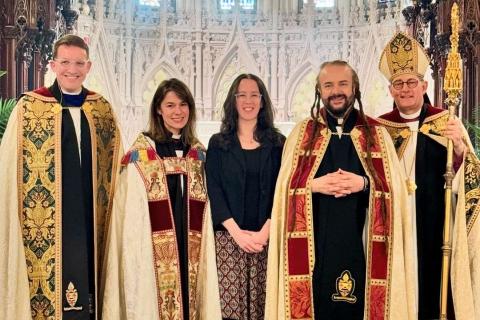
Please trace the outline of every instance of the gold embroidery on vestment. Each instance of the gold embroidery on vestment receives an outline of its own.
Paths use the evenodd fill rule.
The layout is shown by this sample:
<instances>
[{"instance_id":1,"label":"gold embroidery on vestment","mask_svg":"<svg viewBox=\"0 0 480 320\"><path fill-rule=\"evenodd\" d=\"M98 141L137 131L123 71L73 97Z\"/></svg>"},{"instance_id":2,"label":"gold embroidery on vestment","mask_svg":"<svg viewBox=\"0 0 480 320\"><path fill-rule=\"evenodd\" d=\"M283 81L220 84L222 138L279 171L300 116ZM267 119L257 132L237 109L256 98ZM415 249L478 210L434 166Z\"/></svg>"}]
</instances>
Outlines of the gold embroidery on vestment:
<instances>
[{"instance_id":1,"label":"gold embroidery on vestment","mask_svg":"<svg viewBox=\"0 0 480 320\"><path fill-rule=\"evenodd\" d=\"M336 288L337 292L331 295L334 302L341 302L356 303L357 297L353 295L355 288L355 279L351 275L350 271L346 270L336 279Z\"/></svg>"},{"instance_id":2,"label":"gold embroidery on vestment","mask_svg":"<svg viewBox=\"0 0 480 320\"><path fill-rule=\"evenodd\" d=\"M66 311L79 311L83 310L83 306L75 306L76 303L78 299L78 293L74 286L72 282L69 282L68 287L65 294L67 302L69 306L70 307L64 307L63 310Z\"/></svg>"}]
</instances>

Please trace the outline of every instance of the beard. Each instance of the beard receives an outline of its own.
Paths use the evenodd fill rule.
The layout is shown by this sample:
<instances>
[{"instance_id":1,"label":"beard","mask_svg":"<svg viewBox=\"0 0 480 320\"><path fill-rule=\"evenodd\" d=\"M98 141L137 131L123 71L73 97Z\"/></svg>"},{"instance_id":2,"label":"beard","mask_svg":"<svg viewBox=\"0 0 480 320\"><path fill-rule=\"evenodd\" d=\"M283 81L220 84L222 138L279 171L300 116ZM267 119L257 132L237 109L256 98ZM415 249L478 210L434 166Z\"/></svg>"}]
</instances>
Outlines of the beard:
<instances>
[{"instance_id":1,"label":"beard","mask_svg":"<svg viewBox=\"0 0 480 320\"><path fill-rule=\"evenodd\" d=\"M349 108L353 105L354 99L353 95L352 94L349 98L344 94L339 94L335 95L332 95L325 99L321 99L325 107L329 112L335 116L340 117L344 116L344 115ZM335 109L331 104L331 101L338 98L344 98L345 102L342 106Z\"/></svg>"}]
</instances>

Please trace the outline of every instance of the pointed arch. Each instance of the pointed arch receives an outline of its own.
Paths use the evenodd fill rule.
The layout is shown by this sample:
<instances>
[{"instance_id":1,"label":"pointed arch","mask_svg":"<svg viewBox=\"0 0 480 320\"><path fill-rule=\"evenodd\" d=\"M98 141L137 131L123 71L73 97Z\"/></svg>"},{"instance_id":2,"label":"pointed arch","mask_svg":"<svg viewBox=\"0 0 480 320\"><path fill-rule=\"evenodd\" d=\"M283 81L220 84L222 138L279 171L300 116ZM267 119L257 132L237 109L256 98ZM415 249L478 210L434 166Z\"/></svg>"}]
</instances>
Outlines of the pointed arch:
<instances>
[{"instance_id":1,"label":"pointed arch","mask_svg":"<svg viewBox=\"0 0 480 320\"><path fill-rule=\"evenodd\" d=\"M146 72L141 84L139 86L142 97L142 103L145 107L149 105L157 86L164 80L170 78L177 78L180 80L185 82L181 74L174 64L173 65L164 59L161 59L157 64L153 66Z\"/></svg>"},{"instance_id":2,"label":"pointed arch","mask_svg":"<svg viewBox=\"0 0 480 320\"><path fill-rule=\"evenodd\" d=\"M285 97L287 109L287 112L289 120L293 117L293 106L292 104L299 85L305 78L308 75L312 72L316 74L318 67L311 59L308 59L298 67L292 74L292 75L286 84L286 88L293 88L291 89L285 90L286 97ZM312 89L312 98L314 95L314 86Z\"/></svg>"}]
</instances>

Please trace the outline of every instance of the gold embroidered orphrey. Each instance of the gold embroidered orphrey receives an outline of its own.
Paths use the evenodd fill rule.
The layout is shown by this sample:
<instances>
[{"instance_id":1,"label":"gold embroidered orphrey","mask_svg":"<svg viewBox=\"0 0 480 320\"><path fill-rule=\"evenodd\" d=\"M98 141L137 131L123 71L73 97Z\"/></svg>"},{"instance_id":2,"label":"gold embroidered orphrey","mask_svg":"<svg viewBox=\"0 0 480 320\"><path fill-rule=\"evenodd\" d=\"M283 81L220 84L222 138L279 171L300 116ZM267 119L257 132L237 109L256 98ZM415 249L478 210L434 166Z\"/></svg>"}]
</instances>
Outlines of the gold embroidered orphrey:
<instances>
[{"instance_id":1,"label":"gold embroidered orphrey","mask_svg":"<svg viewBox=\"0 0 480 320\"><path fill-rule=\"evenodd\" d=\"M353 295L355 288L355 279L351 275L350 271L344 270L341 274L336 280L336 288L337 292L332 295L332 300L336 302L341 302L356 303L357 297Z\"/></svg>"},{"instance_id":2,"label":"gold embroidered orphrey","mask_svg":"<svg viewBox=\"0 0 480 320\"><path fill-rule=\"evenodd\" d=\"M28 92L18 101L19 116L18 147L19 158L17 172L19 199L19 218L22 230L30 291L30 305L34 319L45 319L60 320L62 315L62 227L61 122L62 116L60 104L52 97L47 97L35 92ZM100 259L103 255L104 243L104 235L107 231L114 185L112 181L116 179L116 161L119 151L120 137L111 108L108 102L98 94L88 95L82 107L91 129L92 147L96 149L92 154L92 163L95 211L94 221L96 249L95 269L101 270ZM102 276L96 273L96 281Z\"/></svg>"},{"instance_id":3,"label":"gold embroidered orphrey","mask_svg":"<svg viewBox=\"0 0 480 320\"><path fill-rule=\"evenodd\" d=\"M149 159L147 150L155 150L142 133L134 143L132 152L138 152L139 156L137 160L131 160L140 174L145 185L151 214L154 206L163 203L163 209L153 214L162 214L162 219L169 220L168 227L152 230L152 240L155 270L155 274L157 281L158 306L161 319L183 319L183 303L188 303L190 313L188 318L194 320L199 318L196 296L202 237L201 231L194 228L191 220L194 210L200 216L201 226L205 223L205 211L207 207L207 195L203 173L203 160L195 159L190 156L190 152L204 152L204 148L200 143L192 145L189 153L185 158L167 157L160 159L156 152L154 159ZM181 174L187 177L186 192L187 196L188 226L188 282L189 292L188 301L182 301L180 268L176 236L170 199L168 192L167 174Z\"/></svg>"},{"instance_id":4,"label":"gold embroidered orphrey","mask_svg":"<svg viewBox=\"0 0 480 320\"><path fill-rule=\"evenodd\" d=\"M78 299L78 293L74 286L72 282L69 282L68 287L65 294L67 303L69 304L69 307L64 307L63 310L66 311L79 311L83 310L83 306L75 306L76 303Z\"/></svg>"}]
</instances>

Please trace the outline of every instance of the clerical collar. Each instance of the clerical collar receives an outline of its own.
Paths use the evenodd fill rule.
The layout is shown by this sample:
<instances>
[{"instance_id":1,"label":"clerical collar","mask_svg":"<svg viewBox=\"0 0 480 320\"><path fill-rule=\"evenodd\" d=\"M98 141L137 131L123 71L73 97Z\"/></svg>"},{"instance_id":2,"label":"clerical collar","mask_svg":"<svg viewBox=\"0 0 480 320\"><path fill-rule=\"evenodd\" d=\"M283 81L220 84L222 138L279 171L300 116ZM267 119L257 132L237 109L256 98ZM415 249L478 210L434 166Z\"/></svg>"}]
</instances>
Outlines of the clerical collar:
<instances>
[{"instance_id":1,"label":"clerical collar","mask_svg":"<svg viewBox=\"0 0 480 320\"><path fill-rule=\"evenodd\" d=\"M404 123L411 122L419 121L420 116L422 109L421 107L418 111L412 114L405 114L399 111L399 114L402 119Z\"/></svg>"},{"instance_id":2,"label":"clerical collar","mask_svg":"<svg viewBox=\"0 0 480 320\"><path fill-rule=\"evenodd\" d=\"M68 92L64 90L64 89L59 86L59 87L63 94L68 95L80 95L82 91L82 89L79 90L75 92Z\"/></svg>"},{"instance_id":3,"label":"clerical collar","mask_svg":"<svg viewBox=\"0 0 480 320\"><path fill-rule=\"evenodd\" d=\"M181 134L172 134L171 138L173 139L177 139L177 140L181 139Z\"/></svg>"},{"instance_id":4,"label":"clerical collar","mask_svg":"<svg viewBox=\"0 0 480 320\"><path fill-rule=\"evenodd\" d=\"M327 108L326 120L329 128L333 134L338 136L340 140L343 135L348 135L355 125L357 117L356 109L354 112L353 104L341 118L343 120L341 124L338 121L339 117L334 116Z\"/></svg>"},{"instance_id":5,"label":"clerical collar","mask_svg":"<svg viewBox=\"0 0 480 320\"><path fill-rule=\"evenodd\" d=\"M64 107L81 107L85 100L88 92L83 86L81 90L78 94L68 94L63 92L58 84L57 80L55 80L51 87L48 88L57 101Z\"/></svg>"}]
</instances>

